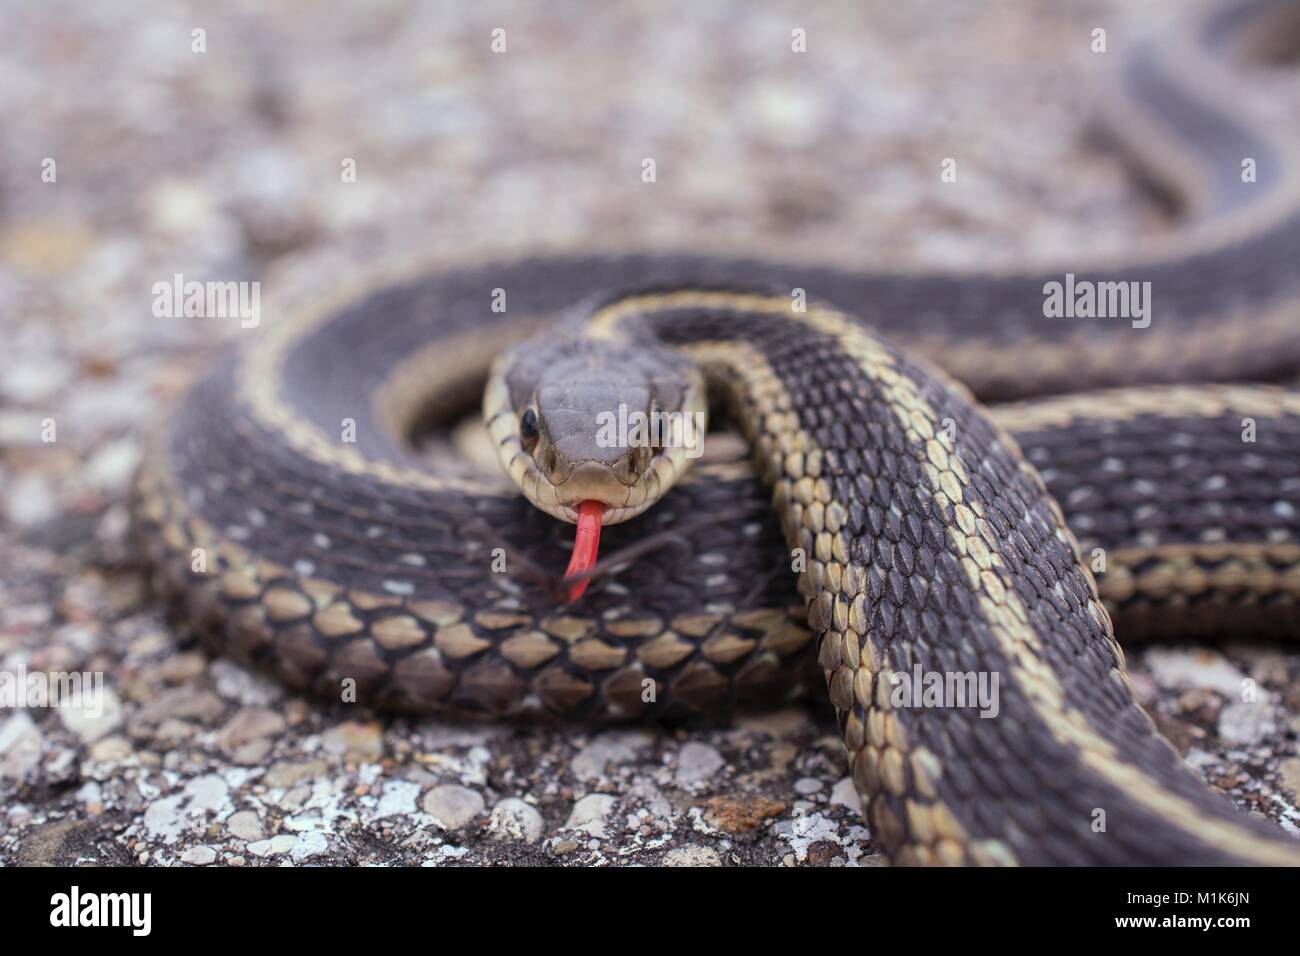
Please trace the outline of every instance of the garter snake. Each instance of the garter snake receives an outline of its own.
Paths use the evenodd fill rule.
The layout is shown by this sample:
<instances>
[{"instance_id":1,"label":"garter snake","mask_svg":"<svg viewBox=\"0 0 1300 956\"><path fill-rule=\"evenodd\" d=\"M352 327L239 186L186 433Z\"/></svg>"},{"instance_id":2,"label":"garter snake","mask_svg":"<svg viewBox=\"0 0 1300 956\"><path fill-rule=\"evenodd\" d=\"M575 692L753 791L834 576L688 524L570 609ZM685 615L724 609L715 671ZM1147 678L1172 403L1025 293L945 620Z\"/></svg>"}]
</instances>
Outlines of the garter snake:
<instances>
[{"instance_id":1,"label":"garter snake","mask_svg":"<svg viewBox=\"0 0 1300 956\"><path fill-rule=\"evenodd\" d=\"M808 264L671 253L573 253L399 269L273 320L194 388L146 459L133 491L136 527L158 588L175 599L211 646L324 695L354 681L361 701L375 707L500 717L633 718L786 701L824 677L875 843L896 863L1297 863L1300 845L1206 789L1135 703L1111 620L1138 633L1295 630L1300 589L1300 397L1265 383L1300 369L1300 159L1291 138L1246 116L1225 54L1278 36L1295 6L1254 2L1212 15L1192 30L1123 61L1112 121L1139 158L1185 201L1189 224L1169 243L1124 260L1029 273L877 274ZM708 461L690 470L660 447L596 462L584 414L621 398L648 412L702 410L703 397L748 439L754 467ZM489 430L519 488L417 452L411 435L482 387L494 356L531 335L496 365L483 400ZM1150 282L1153 322L1045 316L1044 290L1067 272L1080 283ZM575 506L596 496L604 512L606 560L579 601L558 601L553 583ZM910 675L998 675L996 715L953 704L899 703L892 692ZM1026 400L987 411L975 401Z\"/></svg>"}]
</instances>

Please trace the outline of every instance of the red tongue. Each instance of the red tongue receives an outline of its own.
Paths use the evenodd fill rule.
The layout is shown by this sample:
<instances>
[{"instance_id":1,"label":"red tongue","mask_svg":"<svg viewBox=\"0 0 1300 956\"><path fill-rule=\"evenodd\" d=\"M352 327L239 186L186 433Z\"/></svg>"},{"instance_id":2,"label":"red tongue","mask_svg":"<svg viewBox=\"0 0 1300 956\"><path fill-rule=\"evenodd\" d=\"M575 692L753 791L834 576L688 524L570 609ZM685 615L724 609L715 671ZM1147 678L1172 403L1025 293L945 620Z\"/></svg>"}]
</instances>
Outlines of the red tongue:
<instances>
[{"instance_id":1,"label":"red tongue","mask_svg":"<svg viewBox=\"0 0 1300 956\"><path fill-rule=\"evenodd\" d=\"M596 563L601 529L601 520L605 507L600 501L588 500L580 503L577 508L578 516L574 546L565 576L567 578L587 571ZM584 593L590 580L584 579L572 585L568 595L568 602L574 602Z\"/></svg>"}]
</instances>

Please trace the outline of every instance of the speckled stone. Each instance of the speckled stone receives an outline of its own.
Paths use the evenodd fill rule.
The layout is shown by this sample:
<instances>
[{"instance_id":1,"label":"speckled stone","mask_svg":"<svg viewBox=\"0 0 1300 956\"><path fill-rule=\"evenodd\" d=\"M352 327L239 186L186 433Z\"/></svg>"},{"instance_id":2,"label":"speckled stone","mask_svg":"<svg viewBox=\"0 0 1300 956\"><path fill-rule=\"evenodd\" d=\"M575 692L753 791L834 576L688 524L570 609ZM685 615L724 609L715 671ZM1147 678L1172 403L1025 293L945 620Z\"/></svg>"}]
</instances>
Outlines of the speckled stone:
<instances>
[{"instance_id":1,"label":"speckled stone","mask_svg":"<svg viewBox=\"0 0 1300 956\"><path fill-rule=\"evenodd\" d=\"M663 857L662 864L668 867L714 867L722 865L721 857L715 849L696 845L688 845L671 850Z\"/></svg>"},{"instance_id":2,"label":"speckled stone","mask_svg":"<svg viewBox=\"0 0 1300 956\"><path fill-rule=\"evenodd\" d=\"M544 822L541 815L533 806L518 798L507 798L500 801L494 806L491 816L490 829L493 834L502 838L520 841L527 843L536 843L541 839L544 828Z\"/></svg>"}]
</instances>

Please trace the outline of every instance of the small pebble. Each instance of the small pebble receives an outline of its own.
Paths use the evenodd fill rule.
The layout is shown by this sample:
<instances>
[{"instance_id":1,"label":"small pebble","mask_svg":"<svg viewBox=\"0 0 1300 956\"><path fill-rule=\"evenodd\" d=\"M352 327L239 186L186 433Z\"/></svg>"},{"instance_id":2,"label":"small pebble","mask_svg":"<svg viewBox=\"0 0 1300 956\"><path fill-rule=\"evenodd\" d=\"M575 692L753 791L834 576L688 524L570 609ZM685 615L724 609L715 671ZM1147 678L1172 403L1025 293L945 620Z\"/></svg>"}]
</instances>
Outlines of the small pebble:
<instances>
[{"instance_id":1,"label":"small pebble","mask_svg":"<svg viewBox=\"0 0 1300 956\"><path fill-rule=\"evenodd\" d=\"M617 800L615 796L604 794L592 794L582 798L575 804L565 825L565 829L575 829L585 832L598 839L608 837L607 819Z\"/></svg>"},{"instance_id":2,"label":"small pebble","mask_svg":"<svg viewBox=\"0 0 1300 956\"><path fill-rule=\"evenodd\" d=\"M717 851L712 848L694 845L689 845L672 849L663 857L663 865L667 867L714 867L721 866L721 859Z\"/></svg>"},{"instance_id":3,"label":"small pebble","mask_svg":"<svg viewBox=\"0 0 1300 956\"><path fill-rule=\"evenodd\" d=\"M233 814L226 820L226 827L233 837L250 842L256 842L264 839L265 834L260 820L256 812L251 810L244 810Z\"/></svg>"},{"instance_id":4,"label":"small pebble","mask_svg":"<svg viewBox=\"0 0 1300 956\"><path fill-rule=\"evenodd\" d=\"M181 856L182 861L189 864L199 866L205 866L214 862L216 858L216 852L213 848L206 846L198 846L185 851Z\"/></svg>"},{"instance_id":5,"label":"small pebble","mask_svg":"<svg viewBox=\"0 0 1300 956\"><path fill-rule=\"evenodd\" d=\"M706 744L691 741L683 745L679 753L675 779L678 786L688 788L712 780L720 769L724 766L724 760L716 749Z\"/></svg>"},{"instance_id":6,"label":"small pebble","mask_svg":"<svg viewBox=\"0 0 1300 956\"><path fill-rule=\"evenodd\" d=\"M365 762L373 762L379 760L383 754L382 728L377 721L347 721L332 728L323 735L322 742L326 752Z\"/></svg>"},{"instance_id":7,"label":"small pebble","mask_svg":"<svg viewBox=\"0 0 1300 956\"><path fill-rule=\"evenodd\" d=\"M454 830L466 826L485 812L486 804L481 794L472 789L454 784L447 784L435 787L425 794L421 802L422 809L436 819L445 829Z\"/></svg>"},{"instance_id":8,"label":"small pebble","mask_svg":"<svg viewBox=\"0 0 1300 956\"><path fill-rule=\"evenodd\" d=\"M537 843L542 837L544 826L543 818L536 808L519 798L507 798L498 802L491 812L489 828L492 833L500 838L518 840L527 843Z\"/></svg>"}]
</instances>

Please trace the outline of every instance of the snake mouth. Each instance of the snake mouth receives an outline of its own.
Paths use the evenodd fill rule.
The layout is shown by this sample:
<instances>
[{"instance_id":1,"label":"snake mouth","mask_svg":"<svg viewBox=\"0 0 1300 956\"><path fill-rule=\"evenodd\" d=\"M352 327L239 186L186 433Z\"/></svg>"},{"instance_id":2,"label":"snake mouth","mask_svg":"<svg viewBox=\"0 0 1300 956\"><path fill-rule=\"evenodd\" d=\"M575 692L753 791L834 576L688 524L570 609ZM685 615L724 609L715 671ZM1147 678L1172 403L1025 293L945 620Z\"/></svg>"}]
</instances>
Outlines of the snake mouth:
<instances>
[{"instance_id":1,"label":"snake mouth","mask_svg":"<svg viewBox=\"0 0 1300 956\"><path fill-rule=\"evenodd\" d=\"M589 570L597 562L602 519L606 505L598 501L586 500L579 503L576 510L576 530L573 550L565 575L566 581ZM577 601L585 591L589 583L590 578L583 578L571 584L567 596L567 602L571 603Z\"/></svg>"}]
</instances>

